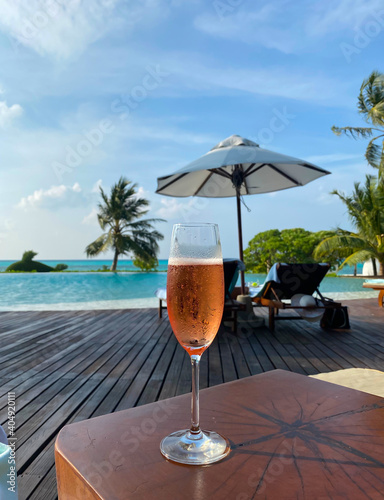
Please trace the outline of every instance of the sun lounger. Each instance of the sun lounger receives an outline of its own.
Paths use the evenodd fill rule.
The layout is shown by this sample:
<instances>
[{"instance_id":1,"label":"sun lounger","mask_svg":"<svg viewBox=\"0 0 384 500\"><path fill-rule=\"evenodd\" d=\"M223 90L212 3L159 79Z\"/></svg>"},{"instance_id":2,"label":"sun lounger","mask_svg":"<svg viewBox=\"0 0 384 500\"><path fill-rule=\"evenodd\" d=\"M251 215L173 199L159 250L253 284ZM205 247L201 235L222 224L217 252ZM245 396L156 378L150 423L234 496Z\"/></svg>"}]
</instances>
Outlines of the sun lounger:
<instances>
[{"instance_id":1,"label":"sun lounger","mask_svg":"<svg viewBox=\"0 0 384 500\"><path fill-rule=\"evenodd\" d=\"M378 301L379 307L384 307L384 279L379 279L375 280L367 280L363 285L364 288L370 288L374 290L378 290L379 292Z\"/></svg>"},{"instance_id":2,"label":"sun lounger","mask_svg":"<svg viewBox=\"0 0 384 500\"><path fill-rule=\"evenodd\" d=\"M167 295L166 290L166 288L159 288L155 291L155 295L159 300L158 313L158 317L161 318L162 318L162 311L165 309L167 309L167 307L163 305L163 302L167 303L166 302Z\"/></svg>"},{"instance_id":3,"label":"sun lounger","mask_svg":"<svg viewBox=\"0 0 384 500\"><path fill-rule=\"evenodd\" d=\"M238 312L246 310L246 305L236 300L235 297L241 294L240 290L236 286L240 271L244 271L245 267L244 263L238 259L223 259L224 272L225 300L224 306L223 321L232 322L232 331L236 333L237 331L237 326Z\"/></svg>"},{"instance_id":4,"label":"sun lounger","mask_svg":"<svg viewBox=\"0 0 384 500\"><path fill-rule=\"evenodd\" d=\"M245 269L243 262L237 259L223 259L224 270L225 294L224 313L223 320L232 322L232 331L237 332L237 315L239 311L245 310L245 304L236 301L232 296L235 289L238 277L240 271ZM167 307L162 303L166 303L167 295L165 288L160 288L155 291L155 296L159 299L158 314L159 318L162 318L162 311Z\"/></svg>"},{"instance_id":5,"label":"sun lounger","mask_svg":"<svg viewBox=\"0 0 384 500\"><path fill-rule=\"evenodd\" d=\"M254 295L253 301L257 306L269 307L269 330L274 330L276 320L295 319L318 319L322 318L321 326L327 326L324 320L326 310L331 309L335 310L340 309L345 318L345 324L339 327L345 328L349 328L348 316L345 308L339 303L325 297L319 292L319 286L328 271L330 266L327 264L288 264L278 263L273 266L268 275L264 284L256 290L252 290ZM280 309L290 309L295 310L300 314L293 316L284 316L278 314ZM300 299L304 296L308 297L315 304L310 306L304 306L300 304ZM311 298L316 294L315 301Z\"/></svg>"}]
</instances>

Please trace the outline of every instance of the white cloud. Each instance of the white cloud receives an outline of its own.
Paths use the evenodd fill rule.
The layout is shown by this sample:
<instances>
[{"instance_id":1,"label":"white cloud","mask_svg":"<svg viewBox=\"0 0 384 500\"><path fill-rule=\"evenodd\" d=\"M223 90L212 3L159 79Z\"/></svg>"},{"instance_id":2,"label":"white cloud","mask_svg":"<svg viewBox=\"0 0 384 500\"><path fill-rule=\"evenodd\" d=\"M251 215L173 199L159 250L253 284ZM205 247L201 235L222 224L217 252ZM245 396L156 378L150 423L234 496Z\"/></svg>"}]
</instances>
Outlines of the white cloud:
<instances>
[{"instance_id":1,"label":"white cloud","mask_svg":"<svg viewBox=\"0 0 384 500\"><path fill-rule=\"evenodd\" d=\"M306 160L311 163L317 164L325 164L337 162L341 162L351 160L361 160L361 154L352 154L334 153L336 154L320 155L315 155L307 157Z\"/></svg>"},{"instance_id":2,"label":"white cloud","mask_svg":"<svg viewBox=\"0 0 384 500\"><path fill-rule=\"evenodd\" d=\"M188 222L202 214L210 203L210 198L191 197L188 201L183 201L173 198L167 198L161 199L161 207L155 212L158 216L165 219L178 220Z\"/></svg>"},{"instance_id":3,"label":"white cloud","mask_svg":"<svg viewBox=\"0 0 384 500\"><path fill-rule=\"evenodd\" d=\"M378 14L384 15L382 0L370 0L366 2L361 2L361 0L340 0L337 2L317 2L313 4L307 24L307 33L316 36L325 36L330 33L339 33L343 30L355 30L370 18L374 20Z\"/></svg>"},{"instance_id":4,"label":"white cloud","mask_svg":"<svg viewBox=\"0 0 384 500\"><path fill-rule=\"evenodd\" d=\"M172 142L183 144L211 144L217 141L217 137L211 134L207 134L195 132L190 132L170 127L164 127L158 128L150 127L140 127L134 126L136 129L138 134L142 134L142 138L151 138L151 140L160 140L165 142L163 143Z\"/></svg>"},{"instance_id":5,"label":"white cloud","mask_svg":"<svg viewBox=\"0 0 384 500\"><path fill-rule=\"evenodd\" d=\"M174 57L168 56L168 69L173 74L178 85L186 86L200 92L209 90L215 92L219 89L240 91L258 95L274 96L321 104L335 104L340 105L340 95L346 95L347 84L326 76L315 71L308 72L301 69L296 69L292 67L286 68L279 66L274 66L254 68L225 65L219 66L214 60L202 60L201 56L195 57L190 54L175 54ZM177 77L182 79L181 83L177 81ZM343 105L348 100L344 98Z\"/></svg>"},{"instance_id":6,"label":"white cloud","mask_svg":"<svg viewBox=\"0 0 384 500\"><path fill-rule=\"evenodd\" d=\"M185 145L211 145L211 147L221 140L220 136L209 133L201 133L197 131L188 131L180 127L176 127L170 126L161 119L152 118L149 120L144 120L136 116L133 119L132 115L117 132L125 137L129 136L131 141L144 142L143 154L145 153L149 142L160 141L165 148L173 143Z\"/></svg>"},{"instance_id":7,"label":"white cloud","mask_svg":"<svg viewBox=\"0 0 384 500\"><path fill-rule=\"evenodd\" d=\"M248 4L231 7L229 1L226 10L213 12L213 9L196 17L193 23L197 29L215 37L239 41L272 49L276 49L284 53L292 53L309 51L313 49L319 38L324 38L330 35L337 37L344 36L347 30L352 31L370 18L374 19L380 12L383 14L382 0L371 0L367 2L361 2L361 0L340 0L336 2L309 2L305 5L301 2L288 2L284 0L277 0L273 3L265 1L254 2L256 7L252 10Z\"/></svg>"},{"instance_id":8,"label":"white cloud","mask_svg":"<svg viewBox=\"0 0 384 500\"><path fill-rule=\"evenodd\" d=\"M286 19L281 17L281 10L277 5L267 4L257 10L251 11L249 9L233 8L231 12L228 11L227 15L208 13L200 15L195 19L194 24L197 29L215 37L241 41L250 44L259 44L271 49L276 49L285 53L290 53L294 50L296 43L295 37L292 36L292 32L287 25Z\"/></svg>"},{"instance_id":9,"label":"white cloud","mask_svg":"<svg viewBox=\"0 0 384 500\"><path fill-rule=\"evenodd\" d=\"M157 210L157 215L161 217L161 218L174 219L180 212L183 208L184 204L173 198L171 199L162 199L161 202L161 208Z\"/></svg>"},{"instance_id":10,"label":"white cloud","mask_svg":"<svg viewBox=\"0 0 384 500\"><path fill-rule=\"evenodd\" d=\"M320 185L318 188L318 196L315 200L320 204L324 205L328 205L333 204L338 202L338 200L335 195L332 195L330 191L326 189L325 189L324 185Z\"/></svg>"},{"instance_id":11,"label":"white cloud","mask_svg":"<svg viewBox=\"0 0 384 500\"><path fill-rule=\"evenodd\" d=\"M243 61L243 57L218 57L208 52L195 52L191 50L178 50L163 52L155 46L150 53L138 52L142 65L160 67L167 75L156 90L156 97L181 97L201 95L218 97L246 93L257 95L263 95L300 100L316 104L330 104L340 106L355 106L355 92L354 81L336 78L335 72L325 73L320 66L310 71L297 60L293 60L286 64L279 64L278 60L271 60L267 62L256 59ZM197 144L207 142L207 134L192 133L185 133L185 139ZM157 127L148 127L153 129L154 137L168 139L171 129L163 131L164 121ZM128 113L132 109L121 100L120 105ZM136 131L134 136L139 136L140 131ZM352 88L352 98L348 98ZM345 96L341 102L340 95ZM143 128L144 136L148 135ZM111 68L115 73L117 68Z\"/></svg>"},{"instance_id":12,"label":"white cloud","mask_svg":"<svg viewBox=\"0 0 384 500\"><path fill-rule=\"evenodd\" d=\"M22 107L18 104L14 104L10 106L9 107L5 101L0 101L0 128L4 128L10 124L15 118L19 117L22 113Z\"/></svg>"},{"instance_id":13,"label":"white cloud","mask_svg":"<svg viewBox=\"0 0 384 500\"><path fill-rule=\"evenodd\" d=\"M98 220L97 218L98 210L97 208L93 208L90 213L83 218L82 223L83 224L87 225L98 226Z\"/></svg>"},{"instance_id":14,"label":"white cloud","mask_svg":"<svg viewBox=\"0 0 384 500\"><path fill-rule=\"evenodd\" d=\"M147 199L149 198L151 193L147 190L146 190L141 186L139 186L136 193L136 197L139 198L143 198Z\"/></svg>"},{"instance_id":15,"label":"white cloud","mask_svg":"<svg viewBox=\"0 0 384 500\"><path fill-rule=\"evenodd\" d=\"M94 185L92 188L91 192L93 193L97 193L97 195L100 191L100 187L102 187L102 181L100 178Z\"/></svg>"},{"instance_id":16,"label":"white cloud","mask_svg":"<svg viewBox=\"0 0 384 500\"><path fill-rule=\"evenodd\" d=\"M23 209L33 208L52 209L56 209L65 207L68 208L72 208L84 205L88 202L89 198L88 196L84 194L79 184L77 182L72 186L60 185L49 187L51 188L45 190L43 189L35 190L34 193L26 197L23 197L17 206Z\"/></svg>"},{"instance_id":17,"label":"white cloud","mask_svg":"<svg viewBox=\"0 0 384 500\"><path fill-rule=\"evenodd\" d=\"M2 218L4 219L0 219L0 240L3 239L4 239L9 235L10 231L14 228L14 224L12 220L9 218Z\"/></svg>"},{"instance_id":18,"label":"white cloud","mask_svg":"<svg viewBox=\"0 0 384 500\"><path fill-rule=\"evenodd\" d=\"M95 0L58 0L54 1L32 0L14 0L10 2L0 2L0 26L3 32L12 37L16 42L33 50L42 55L54 56L60 59L66 59L80 54L91 44L104 36L109 32L124 28L125 33L128 29L133 29L139 21L147 22L157 16L164 15L163 0L144 0L139 3L132 0L109 0L105 1Z\"/></svg>"}]
</instances>

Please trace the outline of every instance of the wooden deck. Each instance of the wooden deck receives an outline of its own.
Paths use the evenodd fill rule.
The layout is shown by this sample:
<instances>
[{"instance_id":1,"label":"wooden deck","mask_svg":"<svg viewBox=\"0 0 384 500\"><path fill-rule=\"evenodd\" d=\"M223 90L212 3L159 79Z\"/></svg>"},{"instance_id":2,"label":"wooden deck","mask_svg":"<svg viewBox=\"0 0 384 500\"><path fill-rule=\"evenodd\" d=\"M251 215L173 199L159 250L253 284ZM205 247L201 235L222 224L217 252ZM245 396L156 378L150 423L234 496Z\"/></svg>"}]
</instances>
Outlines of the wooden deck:
<instances>
[{"instance_id":1,"label":"wooden deck","mask_svg":"<svg viewBox=\"0 0 384 500\"><path fill-rule=\"evenodd\" d=\"M19 496L21 500L31 499L48 500L57 498L53 448L56 436L61 427L68 423L120 410L189 392L191 384L189 359L172 334L166 313L160 321L155 309L142 310L89 311L73 312L8 312L0 314L0 353L2 362L0 366L0 422L7 430L7 391L16 392L16 425ZM278 368L304 374L312 374L353 367L368 367L384 371L384 311L378 308L376 299L349 302L352 331L336 332L324 332L318 325L300 321L278 322L273 336L266 328L242 331L236 336L222 327L215 341L201 359L201 388Z\"/></svg>"}]
</instances>

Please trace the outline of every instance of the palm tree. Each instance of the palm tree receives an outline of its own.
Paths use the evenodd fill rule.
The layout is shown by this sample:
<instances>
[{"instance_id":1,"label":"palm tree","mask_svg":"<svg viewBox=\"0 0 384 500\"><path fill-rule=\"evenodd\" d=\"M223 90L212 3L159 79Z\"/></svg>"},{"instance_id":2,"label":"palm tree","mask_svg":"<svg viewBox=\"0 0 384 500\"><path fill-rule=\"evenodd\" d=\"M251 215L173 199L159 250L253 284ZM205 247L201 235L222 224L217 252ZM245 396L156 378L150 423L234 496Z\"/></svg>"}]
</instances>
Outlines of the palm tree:
<instances>
[{"instance_id":1,"label":"palm tree","mask_svg":"<svg viewBox=\"0 0 384 500\"><path fill-rule=\"evenodd\" d=\"M158 250L158 241L163 239L163 235L157 231L153 229L153 223L161 221L163 219L141 219L149 211L145 209L150 205L148 200L137 196L137 185L132 183L123 177L112 187L109 197L100 186L102 201L99 205L98 221L102 230L109 229L87 247L85 251L88 257L98 255L110 249L114 249L114 256L111 271L116 271L119 255L131 254L142 261L149 261L156 258Z\"/></svg>"},{"instance_id":2,"label":"palm tree","mask_svg":"<svg viewBox=\"0 0 384 500\"><path fill-rule=\"evenodd\" d=\"M364 117L366 121L373 126L367 127L332 127L333 132L338 135L345 134L355 139L360 138L371 138L366 150L365 156L368 163L373 167L379 170L379 178L384 182L384 74L374 71L367 79L363 81L358 98L358 107L359 111Z\"/></svg>"},{"instance_id":3,"label":"palm tree","mask_svg":"<svg viewBox=\"0 0 384 500\"><path fill-rule=\"evenodd\" d=\"M350 218L357 231L351 232L338 229L335 235L325 239L316 247L314 254L315 258L319 258L336 250L347 252L348 255L340 266L341 269L345 265L352 265L372 259L374 274L377 275L376 258L379 263L379 269L380 275L384 275L384 189L382 185L378 183L375 177L371 176L366 176L366 182L362 187L359 183L355 183L354 191L350 197L336 190L331 193L339 197L346 206Z\"/></svg>"}]
</instances>

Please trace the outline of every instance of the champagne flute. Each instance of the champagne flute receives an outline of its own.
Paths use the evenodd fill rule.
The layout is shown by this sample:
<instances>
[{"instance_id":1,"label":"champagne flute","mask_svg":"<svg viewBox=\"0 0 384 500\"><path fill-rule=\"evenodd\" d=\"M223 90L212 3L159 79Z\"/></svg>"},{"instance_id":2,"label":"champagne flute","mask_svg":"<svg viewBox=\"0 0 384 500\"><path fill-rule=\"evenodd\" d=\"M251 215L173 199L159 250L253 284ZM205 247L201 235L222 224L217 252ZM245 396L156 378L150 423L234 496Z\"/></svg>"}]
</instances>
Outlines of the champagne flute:
<instances>
[{"instance_id":1,"label":"champagne flute","mask_svg":"<svg viewBox=\"0 0 384 500\"><path fill-rule=\"evenodd\" d=\"M201 356L213 341L219 328L223 312L224 302L224 278L222 257L218 226L214 224L197 224L176 224L173 228L167 278L167 304L169 319L174 333L178 341L190 356L192 367L192 388L191 427L171 434L163 439L160 445L161 452L166 458L175 462L192 465L203 465L213 463L224 458L231 451L228 440L216 432L200 430L199 421L199 364Z\"/></svg>"}]
</instances>

